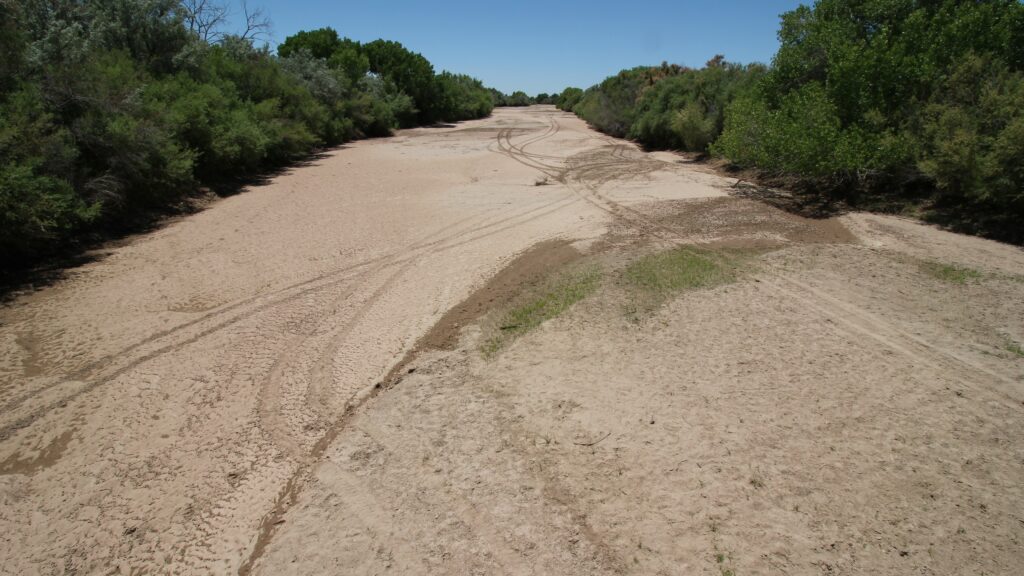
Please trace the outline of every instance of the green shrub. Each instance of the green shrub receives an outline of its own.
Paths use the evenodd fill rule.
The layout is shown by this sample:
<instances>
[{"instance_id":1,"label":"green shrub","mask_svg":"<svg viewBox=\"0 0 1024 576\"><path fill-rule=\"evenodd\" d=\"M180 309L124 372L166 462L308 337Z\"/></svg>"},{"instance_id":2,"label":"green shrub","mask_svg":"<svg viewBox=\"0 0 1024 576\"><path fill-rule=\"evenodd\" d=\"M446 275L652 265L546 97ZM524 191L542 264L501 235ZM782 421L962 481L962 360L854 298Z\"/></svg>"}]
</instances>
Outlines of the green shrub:
<instances>
[{"instance_id":1,"label":"green shrub","mask_svg":"<svg viewBox=\"0 0 1024 576\"><path fill-rule=\"evenodd\" d=\"M569 87L564 89L557 98L555 103L557 108L564 111L572 112L582 98L584 93L582 89L573 87Z\"/></svg>"},{"instance_id":2,"label":"green shrub","mask_svg":"<svg viewBox=\"0 0 1024 576\"><path fill-rule=\"evenodd\" d=\"M921 136L923 153L917 166L936 182L941 205L962 215L961 226L973 231L1021 239L1019 222L1024 212L1024 73L1011 71L1004 62L970 53L946 79L922 114Z\"/></svg>"},{"instance_id":3,"label":"green shrub","mask_svg":"<svg viewBox=\"0 0 1024 576\"><path fill-rule=\"evenodd\" d=\"M437 76L438 91L436 113L440 119L451 121L465 120L483 117L489 114L494 106L490 94L480 81L465 75L457 75L447 72L443 72Z\"/></svg>"},{"instance_id":4,"label":"green shrub","mask_svg":"<svg viewBox=\"0 0 1024 576\"><path fill-rule=\"evenodd\" d=\"M820 0L811 7L803 6L782 16L781 46L759 91L727 110L725 131L713 149L739 164L831 183L817 188L822 194L856 191L860 196L897 198L905 192L919 194L925 181L933 193L925 215L961 229L1017 242L1024 242L1024 232L1019 223L1024 214L1022 111L1024 107L1024 4L1011 0L912 2Z\"/></svg>"},{"instance_id":5,"label":"green shrub","mask_svg":"<svg viewBox=\"0 0 1024 576\"><path fill-rule=\"evenodd\" d=\"M39 175L31 165L7 164L0 167L0 251L5 255L3 267L27 263L36 257L48 254L52 248L51 243L62 240L95 218L98 212L98 206L85 204L68 182L51 176Z\"/></svg>"},{"instance_id":6,"label":"green shrub","mask_svg":"<svg viewBox=\"0 0 1024 576\"><path fill-rule=\"evenodd\" d=\"M176 0L31 0L24 2L0 2L0 46L5 54L0 66L0 168L2 172L2 229L0 236L6 263L28 264L86 236L125 229L174 203L204 182L228 181L294 160L320 147L364 136L388 135L393 128L428 121L481 117L491 111L490 92L473 78L445 73L435 76L429 61L394 42L378 41L365 45L339 37L331 28L298 33L281 44L278 56L244 38L217 33L213 44L187 28Z\"/></svg>"},{"instance_id":7,"label":"green shrub","mask_svg":"<svg viewBox=\"0 0 1024 576\"><path fill-rule=\"evenodd\" d=\"M516 91L509 95L505 104L507 106L530 106L534 101L523 91Z\"/></svg>"},{"instance_id":8,"label":"green shrub","mask_svg":"<svg viewBox=\"0 0 1024 576\"><path fill-rule=\"evenodd\" d=\"M697 102L691 102L677 112L671 122L672 133L676 136L683 149L693 151L705 151L718 134L715 119L707 114Z\"/></svg>"},{"instance_id":9,"label":"green shrub","mask_svg":"<svg viewBox=\"0 0 1024 576\"><path fill-rule=\"evenodd\" d=\"M668 74L642 92L635 106L635 120L627 134L649 148L666 148L705 152L723 129L726 106L740 96L748 93L765 72L765 67L758 65L747 66L726 62L722 56L717 56L700 69L674 68L664 67L658 70Z\"/></svg>"},{"instance_id":10,"label":"green shrub","mask_svg":"<svg viewBox=\"0 0 1024 576\"><path fill-rule=\"evenodd\" d=\"M640 67L622 71L615 76L608 78L598 85L587 90L574 108L574 112L598 130L617 137L625 137L631 128L636 114L636 103L644 88L653 85L654 79L651 68Z\"/></svg>"}]
</instances>

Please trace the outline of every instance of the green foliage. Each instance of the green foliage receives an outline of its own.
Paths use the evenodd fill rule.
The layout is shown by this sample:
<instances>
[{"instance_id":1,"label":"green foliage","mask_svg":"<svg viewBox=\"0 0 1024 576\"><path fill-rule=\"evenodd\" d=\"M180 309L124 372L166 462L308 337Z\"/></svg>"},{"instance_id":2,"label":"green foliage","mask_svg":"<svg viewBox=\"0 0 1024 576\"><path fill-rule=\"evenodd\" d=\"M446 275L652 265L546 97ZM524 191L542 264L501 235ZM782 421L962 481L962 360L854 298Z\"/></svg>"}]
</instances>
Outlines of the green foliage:
<instances>
[{"instance_id":1,"label":"green foliage","mask_svg":"<svg viewBox=\"0 0 1024 576\"><path fill-rule=\"evenodd\" d=\"M452 121L480 118L489 115L494 106L489 92L480 81L466 75L458 75L443 71L437 78L438 93L435 106L436 114L442 119Z\"/></svg>"},{"instance_id":2,"label":"green foliage","mask_svg":"<svg viewBox=\"0 0 1024 576\"><path fill-rule=\"evenodd\" d=\"M615 76L608 78L598 85L587 90L580 101L573 108L574 112L597 129L617 137L625 137L632 126L636 115L636 103L643 90L653 85L656 80L654 74L655 68L640 67L628 70L624 70Z\"/></svg>"},{"instance_id":3,"label":"green foliage","mask_svg":"<svg viewBox=\"0 0 1024 576\"><path fill-rule=\"evenodd\" d=\"M422 55L407 50L399 42L380 40L363 45L364 52L368 58L370 72L377 74L395 85L397 89L411 98L417 110L415 123L430 123L445 119L438 100L440 88L432 66ZM411 121L402 125L412 125Z\"/></svg>"},{"instance_id":4,"label":"green foliage","mask_svg":"<svg viewBox=\"0 0 1024 576\"><path fill-rule=\"evenodd\" d=\"M301 31L287 38L278 47L278 55L283 58L294 56L300 52L304 52L313 57L322 60L326 60L330 58L343 47L343 42L336 31L328 27L309 31Z\"/></svg>"},{"instance_id":5,"label":"green foliage","mask_svg":"<svg viewBox=\"0 0 1024 576\"><path fill-rule=\"evenodd\" d=\"M482 350L485 356L493 356L516 338L538 327L545 322L559 316L577 303L596 291L600 285L603 271L597 266L588 268L562 273L505 311L499 320L496 333L485 341Z\"/></svg>"},{"instance_id":6,"label":"green foliage","mask_svg":"<svg viewBox=\"0 0 1024 576\"><path fill-rule=\"evenodd\" d=\"M495 89L492 88L487 90L490 92L492 102L494 107L523 106L528 106L535 103L535 100L522 91L516 91L511 94L507 95Z\"/></svg>"},{"instance_id":7,"label":"green foliage","mask_svg":"<svg viewBox=\"0 0 1024 576\"><path fill-rule=\"evenodd\" d=\"M4 55L0 60L0 94L14 87L18 72L22 66L26 44L18 19L17 5L10 2L0 2L0 54Z\"/></svg>"},{"instance_id":8,"label":"green foliage","mask_svg":"<svg viewBox=\"0 0 1024 576\"><path fill-rule=\"evenodd\" d=\"M928 216L965 230L1017 242L1024 242L1024 229L1018 224L1024 215L1024 43L1024 4L1011 0L913 2L909 0L820 0L812 7L803 6L782 16L781 46L759 91L735 104L727 111L726 129L714 149L736 163L811 180L824 193L842 192L873 196L899 196L907 183L929 182L933 192Z\"/></svg>"},{"instance_id":9,"label":"green foliage","mask_svg":"<svg viewBox=\"0 0 1024 576\"><path fill-rule=\"evenodd\" d=\"M583 96L584 92L582 89L574 87L566 87L556 99L555 104L558 109L565 111L572 112Z\"/></svg>"},{"instance_id":10,"label":"green foliage","mask_svg":"<svg viewBox=\"0 0 1024 576\"><path fill-rule=\"evenodd\" d=\"M34 165L12 163L0 166L0 249L6 257L13 259L45 250L47 243L59 239L70 230L75 230L95 217L97 210L85 204L67 181L38 173Z\"/></svg>"},{"instance_id":11,"label":"green foliage","mask_svg":"<svg viewBox=\"0 0 1024 576\"><path fill-rule=\"evenodd\" d=\"M1024 348L1010 337L1007 335L1003 335L1004 342L1002 347L1008 352L1019 359L1024 358Z\"/></svg>"},{"instance_id":12,"label":"green foliage","mask_svg":"<svg viewBox=\"0 0 1024 576\"><path fill-rule=\"evenodd\" d=\"M745 266L746 253L732 251L713 251L690 246L683 246L673 249L649 254L632 262L622 270L622 284L628 289L625 310L627 317L636 322L642 321L645 315L654 311L675 294L682 291L709 288L734 282Z\"/></svg>"},{"instance_id":13,"label":"green foliage","mask_svg":"<svg viewBox=\"0 0 1024 576\"><path fill-rule=\"evenodd\" d=\"M787 95L776 110L770 109L757 97L738 101L731 107L726 132L715 149L739 164L756 166L778 172L791 172L814 176L824 176L839 168L837 154L841 136L839 120L834 106L827 98L821 84L811 83Z\"/></svg>"},{"instance_id":14,"label":"green foliage","mask_svg":"<svg viewBox=\"0 0 1024 576\"><path fill-rule=\"evenodd\" d=\"M494 88L488 88L488 92L491 98L492 104L494 107L507 106L508 96L502 92Z\"/></svg>"},{"instance_id":15,"label":"green foliage","mask_svg":"<svg viewBox=\"0 0 1024 576\"><path fill-rule=\"evenodd\" d=\"M559 94L554 94L540 93L532 99L535 104L553 105L556 104L559 98Z\"/></svg>"},{"instance_id":16,"label":"green foliage","mask_svg":"<svg viewBox=\"0 0 1024 576\"><path fill-rule=\"evenodd\" d=\"M726 106L738 97L751 92L767 71L763 65L741 65L726 62L723 57L717 56L701 69L691 69L665 63L658 67L640 67L623 71L584 92L575 88L565 89L556 104L562 109L575 112L597 129L615 136L633 138L649 148L682 149L704 153L723 130Z\"/></svg>"},{"instance_id":17,"label":"green foliage","mask_svg":"<svg viewBox=\"0 0 1024 576\"><path fill-rule=\"evenodd\" d=\"M685 150L704 152L720 132L715 114L710 114L698 102L689 102L681 109L677 111L671 121L671 135L678 139L678 146Z\"/></svg>"},{"instance_id":18,"label":"green foliage","mask_svg":"<svg viewBox=\"0 0 1024 576\"><path fill-rule=\"evenodd\" d=\"M428 61L393 42L379 41L365 45L341 37L329 28L299 33L284 40L277 56L241 37L214 33L218 41L210 44L186 26L184 8L175 0L23 0L0 3L0 161L0 247L4 254L3 268L26 265L77 241L111 230L121 230L177 201L203 183L229 182L306 155L316 148L366 136L387 135L395 127L429 121L472 118L489 114L492 104L489 91L472 78L445 73L435 76Z\"/></svg>"},{"instance_id":19,"label":"green foliage","mask_svg":"<svg viewBox=\"0 0 1024 576\"><path fill-rule=\"evenodd\" d=\"M683 247L649 255L630 264L624 271L624 278L631 284L658 295L664 295L683 290L705 288L731 282L735 279L734 263L726 259L723 255L691 247Z\"/></svg>"},{"instance_id":20,"label":"green foliage","mask_svg":"<svg viewBox=\"0 0 1024 576\"><path fill-rule=\"evenodd\" d=\"M950 283L963 285L982 278L981 272L973 269L956 265L939 262L929 261L920 262L920 267L923 272L936 279Z\"/></svg>"},{"instance_id":21,"label":"green foliage","mask_svg":"<svg viewBox=\"0 0 1024 576\"><path fill-rule=\"evenodd\" d=\"M341 87L343 93L335 96L335 101L351 97L355 110L353 124L357 134L379 135L387 133L391 128L441 121L452 121L483 117L489 114L494 105L490 92L479 81L469 77L445 72L435 75L431 64L421 55L410 51L397 42L378 40L364 45L339 36L332 28L324 28L291 36L278 47L278 52L286 61L299 60L291 68L300 73L310 87L322 90L336 85ZM359 93L371 96L373 103L366 102ZM319 69L311 62L321 62Z\"/></svg>"},{"instance_id":22,"label":"green foliage","mask_svg":"<svg viewBox=\"0 0 1024 576\"><path fill-rule=\"evenodd\" d=\"M918 162L919 168L937 183L940 205L961 214L963 226L993 234L1003 230L1019 229L1024 212L1024 73L1013 70L1003 61L970 53L946 77L921 115L920 141L922 153Z\"/></svg>"},{"instance_id":23,"label":"green foliage","mask_svg":"<svg viewBox=\"0 0 1024 576\"><path fill-rule=\"evenodd\" d=\"M657 82L643 93L636 103L635 120L627 134L650 148L667 148L704 152L723 130L726 107L740 95L747 94L766 71L760 64L747 66L725 62L724 57L718 56L701 69L681 69Z\"/></svg>"},{"instance_id":24,"label":"green foliage","mask_svg":"<svg viewBox=\"0 0 1024 576\"><path fill-rule=\"evenodd\" d=\"M516 91L509 95L504 105L517 107L518 106L528 106L534 103L532 99L523 91Z\"/></svg>"},{"instance_id":25,"label":"green foliage","mask_svg":"<svg viewBox=\"0 0 1024 576\"><path fill-rule=\"evenodd\" d=\"M555 103L563 110L573 111L597 129L616 136L628 136L651 148L673 148L721 155L738 165L789 178L806 191L876 205L917 203L926 217L964 230L1018 243L1024 242L1024 143L1024 4L1016 0L933 0L820 0L782 15L779 36L781 46L770 67L731 64L718 55L699 70L664 65L626 70L583 92L568 87Z\"/></svg>"},{"instance_id":26,"label":"green foliage","mask_svg":"<svg viewBox=\"0 0 1024 576\"><path fill-rule=\"evenodd\" d=\"M0 107L0 199L0 250L12 264L32 255L45 251L49 243L59 239L70 230L75 230L97 217L97 207L89 205L75 191L69 182L73 175L77 153L68 130L56 124L52 115L44 109L38 90L31 85L9 95Z\"/></svg>"}]
</instances>

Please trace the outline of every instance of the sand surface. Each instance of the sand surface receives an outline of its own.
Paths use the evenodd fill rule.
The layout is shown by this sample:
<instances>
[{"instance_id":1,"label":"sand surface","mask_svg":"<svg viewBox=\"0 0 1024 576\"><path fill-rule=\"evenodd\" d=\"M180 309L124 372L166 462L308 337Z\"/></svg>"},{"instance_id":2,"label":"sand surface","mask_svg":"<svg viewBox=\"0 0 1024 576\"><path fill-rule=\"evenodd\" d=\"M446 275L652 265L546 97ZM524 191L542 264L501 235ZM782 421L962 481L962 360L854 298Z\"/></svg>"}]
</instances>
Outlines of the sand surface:
<instances>
[{"instance_id":1,"label":"sand surface","mask_svg":"<svg viewBox=\"0 0 1024 576\"><path fill-rule=\"evenodd\" d=\"M497 110L491 118L349 145L115 249L53 286L18 298L0 312L0 572L12 574L963 574L1016 574L1024 561L1024 352L1024 253L1018 248L944 232L904 219L855 213L831 220L807 220L732 194L734 181L665 153L650 154L587 129L578 119L548 107ZM627 314L615 267L647 253L689 244L750 250L749 264L734 284L680 293L640 315ZM589 258L608 271L599 292L491 357L479 352L490 318L534 277L576 258ZM927 273L932 263L966 267L978 274L959 284Z\"/></svg>"}]
</instances>

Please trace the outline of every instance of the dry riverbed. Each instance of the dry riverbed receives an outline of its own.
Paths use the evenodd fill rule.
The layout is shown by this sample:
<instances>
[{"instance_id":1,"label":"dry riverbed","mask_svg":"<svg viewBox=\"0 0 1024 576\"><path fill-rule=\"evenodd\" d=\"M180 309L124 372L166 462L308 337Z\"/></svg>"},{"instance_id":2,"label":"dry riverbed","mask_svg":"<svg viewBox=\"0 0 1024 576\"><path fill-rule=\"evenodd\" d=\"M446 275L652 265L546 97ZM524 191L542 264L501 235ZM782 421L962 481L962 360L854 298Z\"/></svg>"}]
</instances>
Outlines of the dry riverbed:
<instances>
[{"instance_id":1,"label":"dry riverbed","mask_svg":"<svg viewBox=\"0 0 1024 576\"><path fill-rule=\"evenodd\" d=\"M515 574L1015 574L1024 560L1024 251L894 218L855 213L827 220L806 219L735 194L734 182L667 153L650 154L599 134L551 107L531 107L456 126L405 131L393 138L356 143L106 253L52 287L19 297L0 311L0 573Z\"/></svg>"}]
</instances>

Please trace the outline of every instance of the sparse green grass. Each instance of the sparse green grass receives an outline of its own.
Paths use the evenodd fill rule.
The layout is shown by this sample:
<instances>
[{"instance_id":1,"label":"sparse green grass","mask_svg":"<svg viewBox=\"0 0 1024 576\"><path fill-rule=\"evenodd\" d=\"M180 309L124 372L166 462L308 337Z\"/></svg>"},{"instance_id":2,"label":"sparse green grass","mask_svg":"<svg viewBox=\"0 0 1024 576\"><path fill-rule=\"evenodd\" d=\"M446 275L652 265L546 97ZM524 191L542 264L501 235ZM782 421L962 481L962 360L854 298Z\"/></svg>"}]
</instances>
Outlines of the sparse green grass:
<instances>
[{"instance_id":1,"label":"sparse green grass","mask_svg":"<svg viewBox=\"0 0 1024 576\"><path fill-rule=\"evenodd\" d=\"M539 326L544 322L560 315L572 306L592 293L598 288L602 275L601 268L594 266L582 270L566 273L554 279L534 295L526 297L520 304L515 305L501 316L496 329L496 334L485 341L481 350L486 357L492 357L506 345L519 336Z\"/></svg>"},{"instance_id":2,"label":"sparse green grass","mask_svg":"<svg viewBox=\"0 0 1024 576\"><path fill-rule=\"evenodd\" d=\"M735 576L735 572L730 568L726 566L726 561L730 558L725 554L718 551L715 555L715 560L718 565L721 576Z\"/></svg>"},{"instance_id":3,"label":"sparse green grass","mask_svg":"<svg viewBox=\"0 0 1024 576\"><path fill-rule=\"evenodd\" d=\"M982 278L982 273L973 269L956 265L930 261L920 263L921 268L923 272L935 278L945 282L962 285L966 284L970 281L976 280Z\"/></svg>"},{"instance_id":4,"label":"sparse green grass","mask_svg":"<svg viewBox=\"0 0 1024 576\"><path fill-rule=\"evenodd\" d=\"M626 315L635 321L640 321L643 312L659 307L671 295L680 291L714 287L735 281L738 275L741 254L737 252L718 252L686 246L644 256L628 265L624 270L622 276L627 286L633 289L632 297L625 306Z\"/></svg>"},{"instance_id":5,"label":"sparse green grass","mask_svg":"<svg viewBox=\"0 0 1024 576\"><path fill-rule=\"evenodd\" d=\"M1008 336L1004 336L1004 349L1014 355L1020 358L1024 358L1024 348L1020 347L1022 346Z\"/></svg>"},{"instance_id":6,"label":"sparse green grass","mask_svg":"<svg viewBox=\"0 0 1024 576\"><path fill-rule=\"evenodd\" d=\"M628 265L624 272L625 277L630 283L650 291L664 294L683 290L709 287L733 281L735 277L734 267L719 254L690 247L683 247L646 256Z\"/></svg>"}]
</instances>

